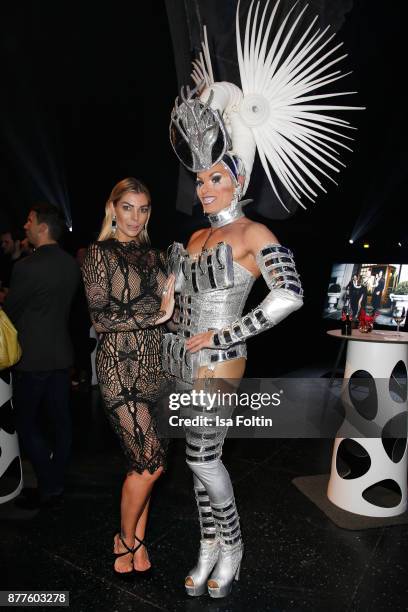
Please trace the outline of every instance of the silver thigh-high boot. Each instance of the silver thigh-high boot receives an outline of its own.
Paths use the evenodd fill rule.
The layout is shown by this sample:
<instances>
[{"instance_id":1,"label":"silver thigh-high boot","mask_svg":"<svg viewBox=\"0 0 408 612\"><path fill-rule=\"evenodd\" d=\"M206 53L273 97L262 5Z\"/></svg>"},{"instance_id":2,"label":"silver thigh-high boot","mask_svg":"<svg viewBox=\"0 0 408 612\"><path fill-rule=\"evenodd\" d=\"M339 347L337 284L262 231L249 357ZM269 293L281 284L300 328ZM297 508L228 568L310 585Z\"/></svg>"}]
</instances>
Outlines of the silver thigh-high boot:
<instances>
[{"instance_id":1,"label":"silver thigh-high boot","mask_svg":"<svg viewBox=\"0 0 408 612\"><path fill-rule=\"evenodd\" d=\"M213 516L215 520L220 540L220 552L217 563L208 582L208 591L211 597L216 598L221 598L226 596L230 593L234 579L239 580L241 562L243 554L243 544L240 531L239 518L234 498L233 496L223 504L218 504L212 503Z\"/></svg>"},{"instance_id":2,"label":"silver thigh-high boot","mask_svg":"<svg viewBox=\"0 0 408 612\"><path fill-rule=\"evenodd\" d=\"M207 588L207 580L218 559L219 551L219 540L216 531L216 527L208 495L200 480L193 474L195 495L196 499L199 516L201 537L199 554L196 566L191 570L186 578L185 583L186 592L191 596L198 596L203 594Z\"/></svg>"},{"instance_id":3,"label":"silver thigh-high boot","mask_svg":"<svg viewBox=\"0 0 408 612\"><path fill-rule=\"evenodd\" d=\"M223 597L231 591L232 584L234 577L238 579L243 549L238 516L235 504L233 490L230 477L221 459L223 443L227 432L227 428L213 428L186 428L187 454L186 461L200 485L204 487L207 495L202 494L202 500L209 498L212 511L211 517L215 523L216 538L213 546L207 539L202 538L198 564L186 579L186 590L191 595L201 595L207 588L212 597ZM204 506L206 510L207 518L210 518L208 506ZM206 583L211 574L211 580ZM200 512L200 525L202 519Z\"/></svg>"},{"instance_id":4,"label":"silver thigh-high boot","mask_svg":"<svg viewBox=\"0 0 408 612\"><path fill-rule=\"evenodd\" d=\"M218 559L220 547L219 539L216 530L216 525L212 515L211 504L206 485L208 481L208 467L218 462L222 452L222 447L225 436L226 428L185 427L186 439L186 461L193 473L195 493L198 507L201 533L200 546L197 564L189 573L185 581L186 592L192 596L202 595L207 589L207 581Z\"/></svg>"}]
</instances>

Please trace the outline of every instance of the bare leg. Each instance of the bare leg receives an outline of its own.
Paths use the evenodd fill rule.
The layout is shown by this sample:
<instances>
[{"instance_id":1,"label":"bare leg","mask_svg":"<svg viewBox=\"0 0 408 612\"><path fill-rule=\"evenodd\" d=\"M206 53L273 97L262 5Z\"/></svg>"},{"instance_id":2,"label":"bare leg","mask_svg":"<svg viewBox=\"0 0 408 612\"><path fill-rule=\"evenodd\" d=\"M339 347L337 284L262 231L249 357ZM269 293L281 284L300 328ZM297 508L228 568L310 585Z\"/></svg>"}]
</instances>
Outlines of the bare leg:
<instances>
[{"instance_id":1,"label":"bare leg","mask_svg":"<svg viewBox=\"0 0 408 612\"><path fill-rule=\"evenodd\" d=\"M134 556L134 566L136 570L141 571L145 571L151 567L147 550L145 546L141 546L137 551ZM147 500L143 511L137 523L136 528L136 535L139 540L144 540L149 509L150 501L150 495ZM136 546L138 543L136 540Z\"/></svg>"},{"instance_id":2,"label":"bare leg","mask_svg":"<svg viewBox=\"0 0 408 612\"><path fill-rule=\"evenodd\" d=\"M234 386L238 385L244 373L247 359L243 358L218 363L214 369L215 370L210 369L206 366L201 366L199 369L197 378L200 379L209 377L219 379L225 379L229 385L236 381Z\"/></svg>"},{"instance_id":3,"label":"bare leg","mask_svg":"<svg viewBox=\"0 0 408 612\"><path fill-rule=\"evenodd\" d=\"M135 541L136 526L144 511L147 506L147 500L149 499L154 483L159 477L163 470L162 466L151 475L146 469L142 474L134 472L128 474L125 480L122 488L121 509L121 535L123 539L129 547L133 548ZM130 553L115 560L115 569L119 572L129 572L132 568L132 562ZM116 535L114 543L114 552L119 553L125 550L118 537ZM144 527L147 524L145 520ZM141 569L138 564L138 569Z\"/></svg>"}]
</instances>

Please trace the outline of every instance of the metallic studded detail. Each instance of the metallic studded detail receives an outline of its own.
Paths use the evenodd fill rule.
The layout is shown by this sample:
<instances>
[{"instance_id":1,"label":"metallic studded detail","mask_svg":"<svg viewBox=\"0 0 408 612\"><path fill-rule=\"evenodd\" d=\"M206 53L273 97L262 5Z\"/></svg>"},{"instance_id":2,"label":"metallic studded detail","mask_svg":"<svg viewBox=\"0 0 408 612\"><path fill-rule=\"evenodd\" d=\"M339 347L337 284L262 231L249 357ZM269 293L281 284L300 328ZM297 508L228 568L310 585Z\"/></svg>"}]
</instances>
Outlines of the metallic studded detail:
<instances>
[{"instance_id":1,"label":"metallic studded detail","mask_svg":"<svg viewBox=\"0 0 408 612\"><path fill-rule=\"evenodd\" d=\"M194 596L202 595L205 592L207 580L218 559L220 544L215 521L212 515L212 511L209 498L205 489L198 487L198 479L194 478L195 494L198 510L201 536L200 541L200 548L196 566L189 572L187 577L191 579L193 586L186 584L186 590L189 595Z\"/></svg>"},{"instance_id":2,"label":"metallic studded detail","mask_svg":"<svg viewBox=\"0 0 408 612\"><path fill-rule=\"evenodd\" d=\"M189 430L188 435L191 438L203 440L213 440L217 437L217 433L215 432L208 433L206 432L197 432L193 430Z\"/></svg>"},{"instance_id":3,"label":"metallic studded detail","mask_svg":"<svg viewBox=\"0 0 408 612\"><path fill-rule=\"evenodd\" d=\"M295 266L292 252L288 249L279 245L269 245L261 250L257 255L256 260L261 271L269 288L285 288L292 291L291 284L301 290L301 286L300 279ZM296 295L302 295L302 291L296 291Z\"/></svg>"},{"instance_id":4,"label":"metallic studded detail","mask_svg":"<svg viewBox=\"0 0 408 612\"><path fill-rule=\"evenodd\" d=\"M180 310L179 321L180 325L184 328L191 326L191 319L192 309L187 307L183 302L180 306Z\"/></svg>"},{"instance_id":5,"label":"metallic studded detail","mask_svg":"<svg viewBox=\"0 0 408 612\"><path fill-rule=\"evenodd\" d=\"M220 247L221 245L221 243L219 243L216 248L215 252L216 262L217 260L218 269L221 270L225 269L225 265L222 258L222 251Z\"/></svg>"},{"instance_id":6,"label":"metallic studded detail","mask_svg":"<svg viewBox=\"0 0 408 612\"><path fill-rule=\"evenodd\" d=\"M241 329L240 325L235 325L233 329L233 333L238 337L236 338L242 338L244 334L242 328Z\"/></svg>"},{"instance_id":7,"label":"metallic studded detail","mask_svg":"<svg viewBox=\"0 0 408 612\"><path fill-rule=\"evenodd\" d=\"M245 355L244 348L242 344L232 350L224 351L218 351L210 356L211 363L216 363L230 360L238 358Z\"/></svg>"},{"instance_id":8,"label":"metallic studded detail","mask_svg":"<svg viewBox=\"0 0 408 612\"><path fill-rule=\"evenodd\" d=\"M232 499L230 503L225 507L221 507L218 505L212 504L212 510L214 519L216 523L221 540L221 544L230 546L241 540L241 536L239 522L239 518L234 499Z\"/></svg>"},{"instance_id":9,"label":"metallic studded detail","mask_svg":"<svg viewBox=\"0 0 408 612\"><path fill-rule=\"evenodd\" d=\"M188 253L180 243L174 243L172 249L171 266L169 263L169 272L174 272L176 275L176 292L186 295L191 294L201 294L216 290L229 288L234 285L234 272L231 246L221 241L217 246L206 249L198 256L193 256Z\"/></svg>"},{"instance_id":10,"label":"metallic studded detail","mask_svg":"<svg viewBox=\"0 0 408 612\"><path fill-rule=\"evenodd\" d=\"M189 437L202 440L213 440L217 437L217 433L215 431L214 433L198 432L191 430L189 430Z\"/></svg>"},{"instance_id":11,"label":"metallic studded detail","mask_svg":"<svg viewBox=\"0 0 408 612\"><path fill-rule=\"evenodd\" d=\"M285 288L301 296L303 295L303 291L302 288L296 285L290 284L288 284Z\"/></svg>"},{"instance_id":12,"label":"metallic studded detail","mask_svg":"<svg viewBox=\"0 0 408 612\"><path fill-rule=\"evenodd\" d=\"M200 550L196 566L189 572L188 577L194 586L186 585L186 590L189 595L196 596L203 594L206 588L206 581L218 559L219 553L219 541L217 533L215 521L212 515L212 511L209 498L205 489L201 487L197 478L194 478L194 486L199 518L201 538L200 539Z\"/></svg>"},{"instance_id":13,"label":"metallic studded detail","mask_svg":"<svg viewBox=\"0 0 408 612\"><path fill-rule=\"evenodd\" d=\"M262 311L263 310L258 310L254 313L257 320L261 325L265 325L267 324L267 320L264 315Z\"/></svg>"},{"instance_id":14,"label":"metallic studded detail","mask_svg":"<svg viewBox=\"0 0 408 612\"><path fill-rule=\"evenodd\" d=\"M265 246L256 256L256 260L268 287L270 292L258 307L220 330L216 334L217 342L216 346L224 348L258 334L277 324L287 316L302 306L303 291L293 258L292 252L284 246L274 244Z\"/></svg>"},{"instance_id":15,"label":"metallic studded detail","mask_svg":"<svg viewBox=\"0 0 408 612\"><path fill-rule=\"evenodd\" d=\"M243 320L244 325L245 325L251 334L253 334L256 332L256 328L251 319L250 316L246 316ZM224 337L226 337L225 333L224 332Z\"/></svg>"},{"instance_id":16,"label":"metallic studded detail","mask_svg":"<svg viewBox=\"0 0 408 612\"><path fill-rule=\"evenodd\" d=\"M213 451L217 450L219 448L219 444L212 446L208 446L206 447L202 446L198 446L187 443L187 448L191 450L196 452Z\"/></svg>"},{"instance_id":17,"label":"metallic studded detail","mask_svg":"<svg viewBox=\"0 0 408 612\"><path fill-rule=\"evenodd\" d=\"M291 251L287 248L282 246L282 245L275 244L273 245L269 245L263 248L260 253L262 257L266 258L265 257L270 254L287 254L291 256L292 257L293 256Z\"/></svg>"},{"instance_id":18,"label":"metallic studded detail","mask_svg":"<svg viewBox=\"0 0 408 612\"><path fill-rule=\"evenodd\" d=\"M194 293L198 293L199 289L198 288L196 274L196 269L197 265L195 261L191 263L191 269L192 279L191 277L192 286Z\"/></svg>"},{"instance_id":19,"label":"metallic studded detail","mask_svg":"<svg viewBox=\"0 0 408 612\"><path fill-rule=\"evenodd\" d=\"M185 426L186 442L186 462L195 464L203 463L220 459L222 452L222 448L226 433L227 428L215 427L201 427Z\"/></svg>"},{"instance_id":20,"label":"metallic studded detail","mask_svg":"<svg viewBox=\"0 0 408 612\"><path fill-rule=\"evenodd\" d=\"M213 266L212 259L213 259L211 255L207 255L207 265L209 282L212 289L216 289L216 284L214 276Z\"/></svg>"},{"instance_id":21,"label":"metallic studded detail","mask_svg":"<svg viewBox=\"0 0 408 612\"><path fill-rule=\"evenodd\" d=\"M198 358L197 354L191 353L185 349L185 337L170 333L164 335L162 347L162 361L163 369L170 374L179 378L188 383L192 383L196 376L198 365Z\"/></svg>"},{"instance_id":22,"label":"metallic studded detail","mask_svg":"<svg viewBox=\"0 0 408 612\"><path fill-rule=\"evenodd\" d=\"M202 456L198 456L190 455L187 451L186 453L187 461L191 462L200 463L204 463L209 461L213 461L218 458L217 454Z\"/></svg>"},{"instance_id":23,"label":"metallic studded detail","mask_svg":"<svg viewBox=\"0 0 408 612\"><path fill-rule=\"evenodd\" d=\"M230 333L227 329L223 334L225 339L225 343L230 344L232 342L232 338Z\"/></svg>"},{"instance_id":24,"label":"metallic studded detail","mask_svg":"<svg viewBox=\"0 0 408 612\"><path fill-rule=\"evenodd\" d=\"M214 539L216 536L216 528L215 521L213 516L209 498L205 488L195 488L195 495L199 516L201 536L202 539Z\"/></svg>"}]
</instances>

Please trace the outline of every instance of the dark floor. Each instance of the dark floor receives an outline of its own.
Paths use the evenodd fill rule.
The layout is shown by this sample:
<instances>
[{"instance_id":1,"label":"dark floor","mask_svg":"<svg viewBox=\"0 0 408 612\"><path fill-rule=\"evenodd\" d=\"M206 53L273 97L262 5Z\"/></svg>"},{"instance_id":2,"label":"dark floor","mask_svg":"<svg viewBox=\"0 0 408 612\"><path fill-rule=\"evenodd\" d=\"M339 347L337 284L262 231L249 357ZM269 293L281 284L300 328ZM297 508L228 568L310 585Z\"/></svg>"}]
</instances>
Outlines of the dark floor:
<instances>
[{"instance_id":1,"label":"dark floor","mask_svg":"<svg viewBox=\"0 0 408 612\"><path fill-rule=\"evenodd\" d=\"M331 442L324 440L227 440L223 456L232 474L245 540L245 555L240 579L229 598L217 601L205 596L195 599L186 597L183 587L184 576L195 562L199 534L190 476L184 461L182 440L173 441L170 453L170 466L155 492L148 533L149 551L155 570L152 576L128 585L118 582L111 570L112 537L119 524L119 498L123 466L121 456L98 404L97 392L74 394L75 450L69 473L66 499L61 509L34 514L15 510L12 503L0 509L1 566L1 589L65 590L70 592L70 609L79 612L179 610L266 611L360 611L407 610L408 540L406 526L397 526L356 532L339 529L315 506L297 490L291 481L295 476L329 472Z\"/></svg>"}]
</instances>

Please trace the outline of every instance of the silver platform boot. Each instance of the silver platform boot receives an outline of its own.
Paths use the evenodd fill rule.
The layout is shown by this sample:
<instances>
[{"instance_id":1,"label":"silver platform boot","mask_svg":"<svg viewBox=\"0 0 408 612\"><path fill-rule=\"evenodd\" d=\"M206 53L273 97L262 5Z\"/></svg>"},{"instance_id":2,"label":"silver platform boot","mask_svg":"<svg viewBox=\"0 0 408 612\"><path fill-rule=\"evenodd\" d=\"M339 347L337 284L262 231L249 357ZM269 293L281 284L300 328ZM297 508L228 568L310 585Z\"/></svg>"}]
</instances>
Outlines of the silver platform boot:
<instances>
[{"instance_id":1,"label":"silver platform boot","mask_svg":"<svg viewBox=\"0 0 408 612\"><path fill-rule=\"evenodd\" d=\"M198 560L197 564L190 572L186 578L185 586L187 594L191 596L200 596L207 590L207 581L218 559L220 546L216 531L216 525L213 516L209 498L205 489L194 475L194 484L195 494L199 515L201 536Z\"/></svg>"},{"instance_id":2,"label":"silver platform boot","mask_svg":"<svg viewBox=\"0 0 408 612\"><path fill-rule=\"evenodd\" d=\"M213 516L215 520L220 540L220 550L218 560L208 582L208 592L212 598L221 598L227 596L230 592L232 588L233 580L239 580L241 562L243 554L243 544L240 531L239 518L234 498L233 497L222 505L212 504Z\"/></svg>"}]
</instances>

